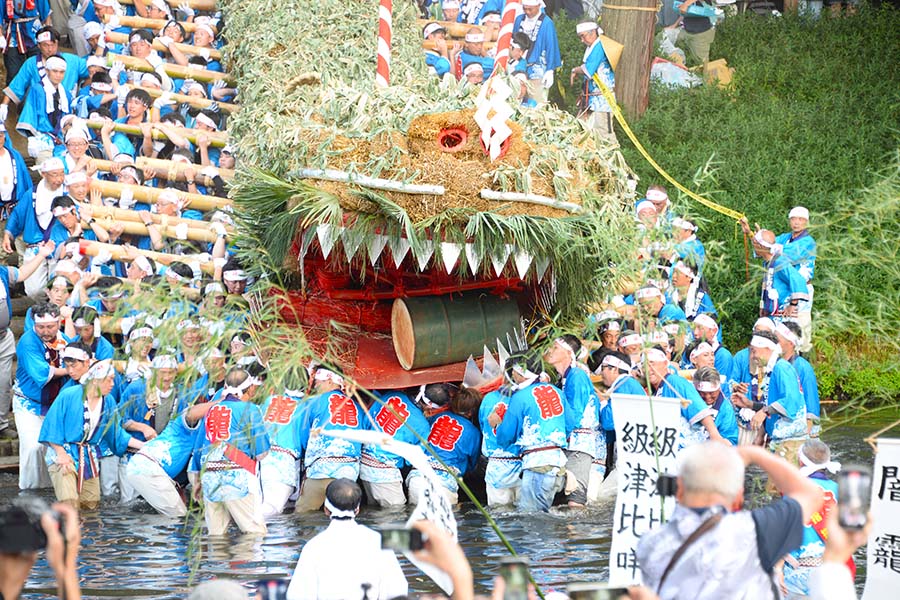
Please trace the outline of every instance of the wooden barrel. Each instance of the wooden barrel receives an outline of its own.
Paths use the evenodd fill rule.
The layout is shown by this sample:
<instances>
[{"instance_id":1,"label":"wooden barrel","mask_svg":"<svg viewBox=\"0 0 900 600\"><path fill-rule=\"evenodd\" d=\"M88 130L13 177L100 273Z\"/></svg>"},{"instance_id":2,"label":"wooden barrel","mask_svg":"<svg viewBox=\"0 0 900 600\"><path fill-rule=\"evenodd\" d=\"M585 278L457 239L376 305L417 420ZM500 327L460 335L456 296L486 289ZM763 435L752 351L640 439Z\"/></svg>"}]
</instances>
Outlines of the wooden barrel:
<instances>
[{"instance_id":1,"label":"wooden barrel","mask_svg":"<svg viewBox=\"0 0 900 600\"><path fill-rule=\"evenodd\" d=\"M520 315L516 302L491 295L476 293L453 297L447 296L432 296L396 299L392 305L391 326L393 345L400 364L404 369L409 370L452 363L464 360L471 354L480 355L485 344L494 349L497 337L505 342L508 333L512 336L514 331L520 328Z\"/></svg>"}]
</instances>

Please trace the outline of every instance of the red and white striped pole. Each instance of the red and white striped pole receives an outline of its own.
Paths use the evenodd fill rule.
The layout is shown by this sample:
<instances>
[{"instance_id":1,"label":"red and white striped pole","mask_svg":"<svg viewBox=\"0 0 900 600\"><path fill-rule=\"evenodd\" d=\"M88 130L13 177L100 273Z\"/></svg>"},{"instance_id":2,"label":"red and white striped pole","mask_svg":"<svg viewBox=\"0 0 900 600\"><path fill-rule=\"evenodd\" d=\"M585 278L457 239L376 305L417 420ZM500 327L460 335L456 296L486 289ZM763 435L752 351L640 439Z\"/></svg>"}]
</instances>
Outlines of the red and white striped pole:
<instances>
[{"instance_id":1,"label":"red and white striped pole","mask_svg":"<svg viewBox=\"0 0 900 600\"><path fill-rule=\"evenodd\" d=\"M379 0L379 27L377 49L376 87L385 88L389 86L392 30L392 0Z\"/></svg>"},{"instance_id":2,"label":"red and white striped pole","mask_svg":"<svg viewBox=\"0 0 900 600\"><path fill-rule=\"evenodd\" d=\"M501 73L506 69L509 57L509 52L513 31L513 26L521 0L506 0L504 6L498 38L493 74Z\"/></svg>"}]
</instances>

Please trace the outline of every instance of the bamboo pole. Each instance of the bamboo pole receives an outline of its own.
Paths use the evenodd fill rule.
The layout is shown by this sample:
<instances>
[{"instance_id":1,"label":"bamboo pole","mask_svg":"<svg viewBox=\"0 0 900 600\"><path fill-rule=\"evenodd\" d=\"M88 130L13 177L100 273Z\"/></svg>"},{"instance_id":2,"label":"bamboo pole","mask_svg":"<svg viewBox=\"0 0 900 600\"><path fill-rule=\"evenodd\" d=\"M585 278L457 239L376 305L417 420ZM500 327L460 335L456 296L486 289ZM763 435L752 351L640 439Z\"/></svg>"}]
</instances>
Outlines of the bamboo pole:
<instances>
[{"instance_id":1,"label":"bamboo pole","mask_svg":"<svg viewBox=\"0 0 900 600\"><path fill-rule=\"evenodd\" d=\"M199 262L201 271L206 274L214 275L214 266L211 261L201 262L193 255L177 255L135 248L131 247L132 251L137 254L141 254L163 265L168 265L174 262ZM89 256L96 256L104 250L110 254L113 260L123 262L129 262L134 259L127 252L124 246L103 243L95 241L80 240L80 253Z\"/></svg>"},{"instance_id":2,"label":"bamboo pole","mask_svg":"<svg viewBox=\"0 0 900 600\"><path fill-rule=\"evenodd\" d=\"M156 98L168 93L169 97L176 102L186 103L197 108L204 109L208 108L215 102L222 111L231 114L235 113L239 110L240 106L236 104L215 101L203 98L198 98L184 94L172 92L166 92L159 89L140 86L135 86L131 89L141 89L149 93L151 97Z\"/></svg>"},{"instance_id":3,"label":"bamboo pole","mask_svg":"<svg viewBox=\"0 0 900 600\"><path fill-rule=\"evenodd\" d=\"M561 201L554 198L532 194L513 192L505 192L488 189L481 189L480 196L485 199L506 202L516 202L534 204L564 210L571 213L580 213L584 210L580 205L573 203Z\"/></svg>"},{"instance_id":4,"label":"bamboo pole","mask_svg":"<svg viewBox=\"0 0 900 600\"><path fill-rule=\"evenodd\" d=\"M168 223L164 225L158 225L160 235L167 238L212 243L216 241L217 237L215 232L202 228L183 228L183 236L178 236L178 229L176 224ZM130 220L118 220L108 216L97 220L100 225L106 229L108 229L117 224L121 225L125 234L143 236L149 236L148 227L141 222L137 222ZM87 226L86 222L82 221L83 226Z\"/></svg>"},{"instance_id":5,"label":"bamboo pole","mask_svg":"<svg viewBox=\"0 0 900 600\"><path fill-rule=\"evenodd\" d=\"M632 119L641 117L648 105L649 81L654 42L653 37L657 16L657 0L619 0L611 5L604 4L602 11L603 33L625 46L616 71L615 97L627 117Z\"/></svg>"},{"instance_id":6,"label":"bamboo pole","mask_svg":"<svg viewBox=\"0 0 900 600\"><path fill-rule=\"evenodd\" d=\"M100 220L135 222L143 224L139 211L94 205L89 206L95 219ZM212 231L211 222L203 220L188 219L180 217L162 215L151 213L151 220L162 227L172 227L184 223L191 229L206 231ZM234 232L234 227L223 223L226 231L230 234ZM84 230L88 227L86 222L82 221Z\"/></svg>"},{"instance_id":7,"label":"bamboo pole","mask_svg":"<svg viewBox=\"0 0 900 600\"><path fill-rule=\"evenodd\" d=\"M445 188L439 185L423 184L409 184L399 181L370 177L333 169L323 169L303 168L289 174L297 177L345 183L353 184L370 188L410 194L441 195L445 194Z\"/></svg>"},{"instance_id":8,"label":"bamboo pole","mask_svg":"<svg viewBox=\"0 0 900 600\"><path fill-rule=\"evenodd\" d=\"M423 40L422 44L422 48L427 50L431 50L435 49L435 42L428 40ZM496 46L496 42L484 42L485 51L491 50Z\"/></svg>"},{"instance_id":9,"label":"bamboo pole","mask_svg":"<svg viewBox=\"0 0 900 600\"><path fill-rule=\"evenodd\" d=\"M163 63L162 67L165 73L170 77L178 79L192 79L206 83L210 83L219 80L223 80L231 87L236 87L236 80L229 74L199 68L194 65L183 66L171 63ZM122 62L129 70L144 72L155 72L154 68L144 59L118 54L107 54L108 65L112 66L115 62Z\"/></svg>"},{"instance_id":10,"label":"bamboo pole","mask_svg":"<svg viewBox=\"0 0 900 600\"><path fill-rule=\"evenodd\" d=\"M91 190L97 189L105 196L118 198L123 190L129 189L132 193L134 199L143 202L155 204L159 195L166 190L161 189L94 179L91 182ZM232 199L184 192L178 191L178 196L186 203L184 208L192 208L203 212L216 210L233 204Z\"/></svg>"},{"instance_id":11,"label":"bamboo pole","mask_svg":"<svg viewBox=\"0 0 900 600\"><path fill-rule=\"evenodd\" d=\"M123 16L118 16L118 21L121 26L136 29L149 29L155 32L161 31L169 21L162 19L153 19L137 16ZM179 23L187 33L192 33L197 29L197 25L191 22L179 21ZM105 15L101 18L104 24L109 21L109 16Z\"/></svg>"},{"instance_id":12,"label":"bamboo pole","mask_svg":"<svg viewBox=\"0 0 900 600\"><path fill-rule=\"evenodd\" d=\"M424 19L417 19L417 23L420 33L428 23L438 22L446 31L448 36L454 38L464 38L466 34L470 29L475 28L484 33L485 28L483 26L473 25L466 23L443 21L435 21Z\"/></svg>"},{"instance_id":13,"label":"bamboo pole","mask_svg":"<svg viewBox=\"0 0 900 600\"><path fill-rule=\"evenodd\" d=\"M210 146L221 148L228 144L228 135L226 132L212 131L206 131L195 129L183 128L179 128L178 133L192 143L197 145L197 139L202 135L207 137L210 142ZM114 130L120 132L131 135L142 136L143 134L140 126L121 123L114 123ZM158 129L153 129L151 135L154 140L161 140L166 141L169 139L164 132ZM87 120L86 123L90 128L100 130L106 121L98 120Z\"/></svg>"},{"instance_id":14,"label":"bamboo pole","mask_svg":"<svg viewBox=\"0 0 900 600\"><path fill-rule=\"evenodd\" d=\"M188 5L196 10L206 11L211 12L216 11L216 0L186 0ZM185 0L166 0L166 3L171 7L176 8L184 2ZM123 5L134 5L136 0L119 0L119 3ZM147 1L143 1L142 4L147 5L151 4Z\"/></svg>"},{"instance_id":15,"label":"bamboo pole","mask_svg":"<svg viewBox=\"0 0 900 600\"><path fill-rule=\"evenodd\" d=\"M202 48L194 45L175 42L171 43L184 54L194 56L203 54L205 49L209 54L208 58L220 61L223 58L221 52L215 49L207 48ZM128 44L129 40L129 35L125 33L115 32L107 32L105 36L106 41L119 44ZM155 38L151 45L153 49L164 53L168 49L164 44Z\"/></svg>"},{"instance_id":16,"label":"bamboo pole","mask_svg":"<svg viewBox=\"0 0 900 600\"><path fill-rule=\"evenodd\" d=\"M149 167L156 171L156 177L172 181L186 181L186 176L183 172L191 165L195 170L195 181L206 186L212 186L214 183L212 179L199 173L204 168L202 165L177 162L169 160L138 157L135 166L140 169L145 170ZM100 172L112 172L113 161L98 159L91 159L90 166ZM234 176L234 170L218 168L220 176L226 181L232 180Z\"/></svg>"}]
</instances>

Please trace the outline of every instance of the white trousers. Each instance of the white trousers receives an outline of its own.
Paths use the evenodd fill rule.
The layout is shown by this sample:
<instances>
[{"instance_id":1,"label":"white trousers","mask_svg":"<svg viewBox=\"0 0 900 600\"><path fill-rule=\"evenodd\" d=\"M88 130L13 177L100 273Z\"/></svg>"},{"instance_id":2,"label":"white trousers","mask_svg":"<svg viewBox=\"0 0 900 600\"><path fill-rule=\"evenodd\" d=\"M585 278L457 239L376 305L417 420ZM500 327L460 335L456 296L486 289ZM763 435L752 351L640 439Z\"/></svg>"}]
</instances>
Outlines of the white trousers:
<instances>
[{"instance_id":1,"label":"white trousers","mask_svg":"<svg viewBox=\"0 0 900 600\"><path fill-rule=\"evenodd\" d=\"M138 493L128 480L126 471L128 463L121 459L120 459L117 470L119 488L121 493L120 500L121 504L128 504L134 501L138 497Z\"/></svg>"},{"instance_id":2,"label":"white trousers","mask_svg":"<svg viewBox=\"0 0 900 600\"><path fill-rule=\"evenodd\" d=\"M295 488L280 482L269 481L263 483L263 498L261 507L263 518L268 520L275 516L282 514L287 502Z\"/></svg>"},{"instance_id":3,"label":"white trousers","mask_svg":"<svg viewBox=\"0 0 900 600\"><path fill-rule=\"evenodd\" d=\"M486 484L486 489L488 506L493 506L514 505L518 498L521 486L517 485L513 487L501 488L495 487L490 484Z\"/></svg>"},{"instance_id":4,"label":"white trousers","mask_svg":"<svg viewBox=\"0 0 900 600\"><path fill-rule=\"evenodd\" d=\"M27 296L38 301L44 301L46 297L46 286L48 282L49 273L55 268L56 261L42 260L34 272L24 282L25 291ZM26 263L38 255L39 249L37 246L27 246L22 256L22 264Z\"/></svg>"},{"instance_id":5,"label":"white trousers","mask_svg":"<svg viewBox=\"0 0 900 600\"><path fill-rule=\"evenodd\" d=\"M138 454L132 457L125 469L125 477L130 487L160 513L170 518L183 518L187 513L186 507L173 481L158 463L142 455Z\"/></svg>"},{"instance_id":6,"label":"white trousers","mask_svg":"<svg viewBox=\"0 0 900 600\"><path fill-rule=\"evenodd\" d=\"M118 471L119 457L114 456L100 458L100 475L101 495L104 497L115 497L119 492L119 476Z\"/></svg>"},{"instance_id":7,"label":"white trousers","mask_svg":"<svg viewBox=\"0 0 900 600\"><path fill-rule=\"evenodd\" d=\"M417 505L422 494L426 488L425 475L418 475L407 479L409 499L409 504ZM458 493L450 490L441 485L441 489L445 494L452 506L458 504Z\"/></svg>"},{"instance_id":8,"label":"white trousers","mask_svg":"<svg viewBox=\"0 0 900 600\"><path fill-rule=\"evenodd\" d=\"M372 482L360 480L366 492L367 496L381 507L393 507L404 506L406 503L406 497L404 493L402 480L391 482Z\"/></svg>"},{"instance_id":9,"label":"white trousers","mask_svg":"<svg viewBox=\"0 0 900 600\"><path fill-rule=\"evenodd\" d=\"M221 502L214 502L206 501L204 513L209 535L225 535L232 518L243 533L259 534L263 535L268 532L262 510L262 504L260 496L254 493L250 493L240 499Z\"/></svg>"},{"instance_id":10,"label":"white trousers","mask_svg":"<svg viewBox=\"0 0 900 600\"><path fill-rule=\"evenodd\" d=\"M51 482L44 458L45 448L38 440L44 417L33 414L25 410L15 410L14 416L19 438L19 486L20 490L46 488L51 486Z\"/></svg>"},{"instance_id":11,"label":"white trousers","mask_svg":"<svg viewBox=\"0 0 900 600\"><path fill-rule=\"evenodd\" d=\"M0 338L0 432L7 427L12 405L12 401L11 386L13 373L12 366L15 353L16 340L11 330L8 329Z\"/></svg>"}]
</instances>

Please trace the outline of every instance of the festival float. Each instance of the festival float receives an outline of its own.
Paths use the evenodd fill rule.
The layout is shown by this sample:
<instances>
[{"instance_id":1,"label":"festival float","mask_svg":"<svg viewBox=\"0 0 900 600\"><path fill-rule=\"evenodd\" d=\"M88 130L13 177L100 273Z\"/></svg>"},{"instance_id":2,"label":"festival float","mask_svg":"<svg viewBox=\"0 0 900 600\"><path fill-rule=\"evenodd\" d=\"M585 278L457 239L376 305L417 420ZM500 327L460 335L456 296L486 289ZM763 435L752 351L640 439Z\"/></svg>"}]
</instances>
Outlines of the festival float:
<instances>
[{"instance_id":1,"label":"festival float","mask_svg":"<svg viewBox=\"0 0 900 600\"><path fill-rule=\"evenodd\" d=\"M314 3L225 2L230 40L224 49L240 88L241 110L230 119L229 133L241 156L233 193L242 227L245 262L260 265L283 287L277 298L281 320L298 325L317 354L334 361L364 387L384 389L463 379L467 358L523 350L530 330L544 321L582 323L588 306L606 293L615 275L612 265L625 263L631 255L634 223L627 206L629 172L617 148L590 132L574 117L555 108L523 109L519 106L519 82L503 74L516 2L507 2L497 48L498 73L482 86L444 85L426 70L416 7L411 3L330 0Z\"/></svg>"}]
</instances>

